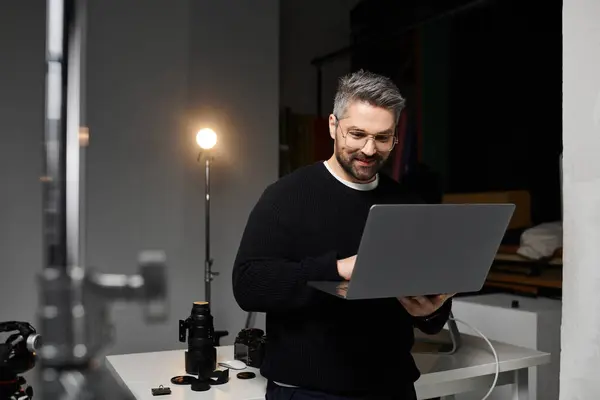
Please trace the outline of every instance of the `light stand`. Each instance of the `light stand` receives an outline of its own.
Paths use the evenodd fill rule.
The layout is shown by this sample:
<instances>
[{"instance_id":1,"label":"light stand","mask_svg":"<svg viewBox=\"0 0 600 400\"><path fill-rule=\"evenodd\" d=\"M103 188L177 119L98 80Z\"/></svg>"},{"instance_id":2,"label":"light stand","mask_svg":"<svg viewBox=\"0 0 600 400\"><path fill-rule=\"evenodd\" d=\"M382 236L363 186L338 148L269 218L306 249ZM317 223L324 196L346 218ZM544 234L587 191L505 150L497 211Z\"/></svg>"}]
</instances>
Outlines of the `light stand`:
<instances>
[{"instance_id":1,"label":"light stand","mask_svg":"<svg viewBox=\"0 0 600 400\"><path fill-rule=\"evenodd\" d=\"M211 245L210 238L211 234L210 225L210 194L211 172L211 166L213 159L211 152L217 142L217 135L212 129L204 128L199 131L196 136L196 141L201 150L198 155L198 162L204 155L205 173L205 213L204 217L205 223L205 260L204 265L205 301L212 305L211 300L211 284L215 276L220 274L212 271L213 260L211 257ZM229 334L227 331L215 331L215 345L220 345L220 338Z\"/></svg>"},{"instance_id":2,"label":"light stand","mask_svg":"<svg viewBox=\"0 0 600 400\"><path fill-rule=\"evenodd\" d=\"M248 312L247 314L246 321L244 327L244 329L250 329L250 328L254 327L255 321L255 317L256 317L254 312Z\"/></svg>"},{"instance_id":3,"label":"light stand","mask_svg":"<svg viewBox=\"0 0 600 400\"><path fill-rule=\"evenodd\" d=\"M41 179L43 187L43 226L44 268L39 280L39 328L43 344L38 354L38 387L34 389L36 396L44 400L81 400L128 399L133 396L125 387L118 384L106 367L104 357L106 346L114 339L109 318L109 305L116 301L136 301L146 305L146 318L153 320L164 320L166 316L166 291L165 258L162 252L142 252L139 257L140 273L135 275L105 274L86 268L83 235L85 231L82 207L85 203L83 188L84 176L82 165L89 137L84 125L84 105L86 14L86 0L47 0L46 96L44 150L44 174Z\"/></svg>"},{"instance_id":4,"label":"light stand","mask_svg":"<svg viewBox=\"0 0 600 400\"><path fill-rule=\"evenodd\" d=\"M205 300L211 305L211 283L215 275L218 276L218 272L213 272L212 269L213 260L210 253L210 176L210 172L212 159L211 150L216 145L217 139L217 135L212 129L204 128L199 131L196 136L196 142L201 149L198 155L198 162L204 154L205 164L205 213L204 217L205 223L205 269L204 273L205 289Z\"/></svg>"},{"instance_id":5,"label":"light stand","mask_svg":"<svg viewBox=\"0 0 600 400\"><path fill-rule=\"evenodd\" d=\"M210 251L211 247L210 242L210 171L212 159L211 155L207 155L205 162L205 275L205 300L210 303L211 301L211 283L215 276L220 274L212 271L213 260Z\"/></svg>"}]
</instances>

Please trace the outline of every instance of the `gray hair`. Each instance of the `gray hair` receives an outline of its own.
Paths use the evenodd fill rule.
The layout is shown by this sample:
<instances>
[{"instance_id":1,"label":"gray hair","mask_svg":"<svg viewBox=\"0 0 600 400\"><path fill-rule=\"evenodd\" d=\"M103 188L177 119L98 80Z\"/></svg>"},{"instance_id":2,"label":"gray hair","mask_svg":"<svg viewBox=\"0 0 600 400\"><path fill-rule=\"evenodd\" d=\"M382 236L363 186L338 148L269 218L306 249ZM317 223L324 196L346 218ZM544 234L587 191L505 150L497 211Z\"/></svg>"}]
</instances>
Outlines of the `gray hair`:
<instances>
[{"instance_id":1,"label":"gray hair","mask_svg":"<svg viewBox=\"0 0 600 400\"><path fill-rule=\"evenodd\" d=\"M340 78L336 95L334 101L333 113L336 118L343 118L351 102L358 101L365 102L373 106L384 108L394 113L396 124L398 121L401 113L405 105L405 100L400 93L398 88L391 79L371 72L366 71L360 70L344 76Z\"/></svg>"}]
</instances>

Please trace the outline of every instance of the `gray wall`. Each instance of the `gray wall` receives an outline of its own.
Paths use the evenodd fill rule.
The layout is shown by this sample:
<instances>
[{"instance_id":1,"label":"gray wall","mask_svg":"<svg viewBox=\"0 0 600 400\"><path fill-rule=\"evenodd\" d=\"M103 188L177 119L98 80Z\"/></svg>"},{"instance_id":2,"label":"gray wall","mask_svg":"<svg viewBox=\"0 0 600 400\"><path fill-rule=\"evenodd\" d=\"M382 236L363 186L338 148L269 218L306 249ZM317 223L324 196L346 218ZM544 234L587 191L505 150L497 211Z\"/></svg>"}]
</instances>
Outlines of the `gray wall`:
<instances>
[{"instance_id":1,"label":"gray wall","mask_svg":"<svg viewBox=\"0 0 600 400\"><path fill-rule=\"evenodd\" d=\"M281 0L281 104L286 107L290 107L293 112L303 114L316 114L317 101L316 78L316 68L309 63L314 58L350 45L350 20L349 11L361 0ZM331 111L338 77L349 72L350 64L350 57L343 57L323 66L323 88L321 98L325 117Z\"/></svg>"},{"instance_id":2,"label":"gray wall","mask_svg":"<svg viewBox=\"0 0 600 400\"><path fill-rule=\"evenodd\" d=\"M44 91L45 11L38 0L24 0L17 2L1 2L0 8L0 211L0 322L11 319L28 320L34 318L38 298L35 282L36 274L40 272L42 259L41 246L41 189L39 178L42 172L41 143L44 125L43 117Z\"/></svg>"},{"instance_id":3,"label":"gray wall","mask_svg":"<svg viewBox=\"0 0 600 400\"><path fill-rule=\"evenodd\" d=\"M203 169L196 161L195 133L200 126L211 125L220 134L213 174L213 246L214 268L222 273L213 283L213 310L217 328L230 330L229 343L244 323L244 313L237 307L231 292L231 268L248 213L265 186L277 178L278 151L278 1L255 1L145 0L90 0L88 41L87 118L91 134L87 168L87 263L106 272L135 273L137 252L149 248L165 249L168 258L171 305L168 323L147 327L137 305L119 305L113 312L118 337L110 353L136 352L182 347L177 340L177 320L188 316L192 301L204 299L203 274L204 244ZM0 282L0 320L20 318L34 321L37 301L34 277L41 269L41 193L38 180L41 169L41 146L43 123L45 2L30 0L0 5L0 157L2 164L0 256L4 274Z\"/></svg>"}]
</instances>

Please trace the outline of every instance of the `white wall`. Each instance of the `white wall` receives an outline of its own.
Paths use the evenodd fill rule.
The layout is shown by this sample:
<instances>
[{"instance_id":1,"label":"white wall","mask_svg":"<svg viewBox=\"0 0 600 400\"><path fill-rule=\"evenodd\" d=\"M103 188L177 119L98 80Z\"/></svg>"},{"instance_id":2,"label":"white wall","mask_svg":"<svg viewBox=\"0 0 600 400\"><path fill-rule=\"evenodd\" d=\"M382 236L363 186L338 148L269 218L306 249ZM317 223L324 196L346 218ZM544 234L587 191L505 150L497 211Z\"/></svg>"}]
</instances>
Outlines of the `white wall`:
<instances>
[{"instance_id":1,"label":"white wall","mask_svg":"<svg viewBox=\"0 0 600 400\"><path fill-rule=\"evenodd\" d=\"M600 288L600 174L600 66L600 3L596 0L563 0L563 142L564 150L563 173L564 209L564 249L562 348L561 359L561 400L596 399L600 393L600 381L597 376L600 363L600 314L597 301Z\"/></svg>"},{"instance_id":2,"label":"white wall","mask_svg":"<svg viewBox=\"0 0 600 400\"><path fill-rule=\"evenodd\" d=\"M161 0L89 0L88 30L87 117L91 135L87 167L87 246L88 264L107 272L135 273L137 252L149 248L165 249L168 259L171 312L169 323L147 327L139 307L132 305L118 306L113 314L118 338L110 353L132 352L183 347L178 341L178 319L188 316L192 301L204 298L203 266L204 254L203 169L196 161L195 130L210 122L220 134L213 178L213 246L214 268L222 273L213 283L213 311L217 328L230 330L229 343L243 326L245 314L236 306L231 290L231 268L248 213L265 186L278 177L278 4L276 0L255 1ZM34 277L41 269L41 193L38 180L41 170L44 87L45 1L31 0L0 5L0 150L2 187L0 237L0 262L4 270L0 285L0 320L19 318L35 322L37 299Z\"/></svg>"}]
</instances>

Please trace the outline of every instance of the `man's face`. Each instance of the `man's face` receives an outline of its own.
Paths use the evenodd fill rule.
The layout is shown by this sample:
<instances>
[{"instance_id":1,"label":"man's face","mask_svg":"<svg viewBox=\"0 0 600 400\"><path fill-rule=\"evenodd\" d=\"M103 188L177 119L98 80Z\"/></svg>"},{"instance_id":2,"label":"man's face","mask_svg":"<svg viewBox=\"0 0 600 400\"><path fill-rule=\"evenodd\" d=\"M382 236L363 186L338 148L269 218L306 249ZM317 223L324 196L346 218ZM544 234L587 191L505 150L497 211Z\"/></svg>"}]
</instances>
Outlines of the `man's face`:
<instances>
[{"instance_id":1,"label":"man's face","mask_svg":"<svg viewBox=\"0 0 600 400\"><path fill-rule=\"evenodd\" d=\"M330 135L334 140L334 154L339 164L350 177L357 183L371 182L391 153L386 141L394 134L395 122L393 113L385 109L373 106L363 102L352 102L343 116L339 116L339 121L334 115L330 115L329 120Z\"/></svg>"}]
</instances>

